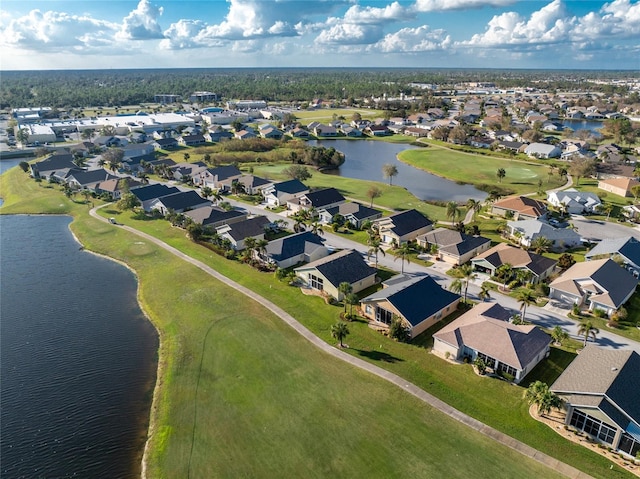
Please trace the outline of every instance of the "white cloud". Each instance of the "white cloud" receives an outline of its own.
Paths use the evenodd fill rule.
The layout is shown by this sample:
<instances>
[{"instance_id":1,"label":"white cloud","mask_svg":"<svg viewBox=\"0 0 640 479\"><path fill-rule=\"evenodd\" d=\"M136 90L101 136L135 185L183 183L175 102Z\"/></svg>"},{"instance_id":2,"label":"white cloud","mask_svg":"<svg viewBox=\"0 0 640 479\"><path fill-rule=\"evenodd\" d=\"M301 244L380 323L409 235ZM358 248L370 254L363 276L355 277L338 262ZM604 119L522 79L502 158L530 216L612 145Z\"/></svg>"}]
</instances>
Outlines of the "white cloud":
<instances>
[{"instance_id":1,"label":"white cloud","mask_svg":"<svg viewBox=\"0 0 640 479\"><path fill-rule=\"evenodd\" d=\"M343 20L346 23L361 24L378 24L391 21L400 21L409 20L415 18L415 13L412 9L403 7L398 2L395 2L382 8L368 6L364 7L357 5L350 7L345 14Z\"/></svg>"},{"instance_id":2,"label":"white cloud","mask_svg":"<svg viewBox=\"0 0 640 479\"><path fill-rule=\"evenodd\" d=\"M165 38L160 42L159 47L164 50L195 48L206 46L197 39L199 35L207 26L204 22L197 20L180 20L172 25L162 34Z\"/></svg>"},{"instance_id":3,"label":"white cloud","mask_svg":"<svg viewBox=\"0 0 640 479\"><path fill-rule=\"evenodd\" d=\"M442 30L430 30L427 25L414 28L404 28L394 33L388 34L381 40L371 47L371 50L375 50L387 53L411 53L441 50L448 48L451 44L451 38Z\"/></svg>"},{"instance_id":4,"label":"white cloud","mask_svg":"<svg viewBox=\"0 0 640 479\"><path fill-rule=\"evenodd\" d=\"M444 11L449 10L462 10L474 8L493 7L501 7L513 4L516 0L416 0L415 9L420 12Z\"/></svg>"},{"instance_id":5,"label":"white cloud","mask_svg":"<svg viewBox=\"0 0 640 479\"><path fill-rule=\"evenodd\" d=\"M628 0L616 0L612 2L604 5L598 13L592 12L580 18L575 31L576 36L582 39L589 39L595 36L602 37L616 36L617 37L631 37L640 35L640 2L632 3Z\"/></svg>"},{"instance_id":6,"label":"white cloud","mask_svg":"<svg viewBox=\"0 0 640 479\"><path fill-rule=\"evenodd\" d=\"M123 23L121 28L116 37L121 40L139 40L158 39L163 38L162 30L157 21L163 12L163 8L151 4L149 0L140 0L136 9L132 11L123 19Z\"/></svg>"},{"instance_id":7,"label":"white cloud","mask_svg":"<svg viewBox=\"0 0 640 479\"><path fill-rule=\"evenodd\" d=\"M13 47L41 52L56 51L72 48L77 52L86 51L111 40L119 25L109 22L95 19L87 15L72 15L64 13L49 11L43 13L39 10L33 10L26 15L10 20L0 31L0 44Z\"/></svg>"},{"instance_id":8,"label":"white cloud","mask_svg":"<svg viewBox=\"0 0 640 479\"><path fill-rule=\"evenodd\" d=\"M317 36L316 41L323 44L369 44L375 42L381 38L382 34L382 28L377 25L361 25L349 23L342 23L333 26L328 29L324 30Z\"/></svg>"}]
</instances>

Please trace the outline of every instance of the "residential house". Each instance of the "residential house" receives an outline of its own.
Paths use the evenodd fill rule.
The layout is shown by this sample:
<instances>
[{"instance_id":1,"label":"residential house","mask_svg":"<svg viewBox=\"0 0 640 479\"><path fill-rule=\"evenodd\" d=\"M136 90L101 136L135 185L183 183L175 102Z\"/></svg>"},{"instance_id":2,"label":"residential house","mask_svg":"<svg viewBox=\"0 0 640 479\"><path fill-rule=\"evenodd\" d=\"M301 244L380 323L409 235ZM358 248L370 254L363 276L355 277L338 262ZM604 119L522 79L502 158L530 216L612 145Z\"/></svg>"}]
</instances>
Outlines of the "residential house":
<instances>
[{"instance_id":1,"label":"residential house","mask_svg":"<svg viewBox=\"0 0 640 479\"><path fill-rule=\"evenodd\" d=\"M318 209L319 221L322 223L331 224L335 215L340 215L355 228L360 229L365 222L370 221L372 222L382 217L382 212L373 208L368 207L356 202L346 202L327 208L322 208Z\"/></svg>"},{"instance_id":2,"label":"residential house","mask_svg":"<svg viewBox=\"0 0 640 479\"><path fill-rule=\"evenodd\" d=\"M519 196L515 197L511 197L500 200L493 203L491 212L496 215L507 218L511 218L515 220L522 220L537 219L542 217L547 213L546 205L542 202L526 196Z\"/></svg>"},{"instance_id":3,"label":"residential house","mask_svg":"<svg viewBox=\"0 0 640 479\"><path fill-rule=\"evenodd\" d=\"M270 220L265 216L256 216L245 220L226 224L218 227L217 232L221 238L229 240L232 248L238 251L245 249L247 239L252 238L256 240L264 240L265 228L270 224Z\"/></svg>"},{"instance_id":4,"label":"residential house","mask_svg":"<svg viewBox=\"0 0 640 479\"><path fill-rule=\"evenodd\" d=\"M475 270L494 276L498 268L504 264L508 264L515 270L524 270L530 273L532 282L537 283L549 277L553 272L556 265L556 261L545 257L504 243L500 243L472 259L471 262Z\"/></svg>"},{"instance_id":5,"label":"residential house","mask_svg":"<svg viewBox=\"0 0 640 479\"><path fill-rule=\"evenodd\" d=\"M180 181L184 181L188 180L191 182L203 172L207 170L206 164L202 162L188 163L190 162L182 162L170 167L174 179Z\"/></svg>"},{"instance_id":6,"label":"residential house","mask_svg":"<svg viewBox=\"0 0 640 479\"><path fill-rule=\"evenodd\" d=\"M393 244L400 245L409 241L413 241L419 236L433 229L433 223L427 218L415 209L411 209L402 212L396 213L390 216L381 218L375 221L379 232L382 243L389 245Z\"/></svg>"},{"instance_id":7,"label":"residential house","mask_svg":"<svg viewBox=\"0 0 640 479\"><path fill-rule=\"evenodd\" d=\"M558 158L562 155L562 150L557 146L544 143L531 143L524 149L524 153L530 157L546 159L551 158Z\"/></svg>"},{"instance_id":8,"label":"residential house","mask_svg":"<svg viewBox=\"0 0 640 479\"><path fill-rule=\"evenodd\" d=\"M586 306L591 311L599 309L610 315L627 301L635 291L638 280L633 275L610 259L603 259L576 263L550 284L549 297L580 306Z\"/></svg>"},{"instance_id":9,"label":"residential house","mask_svg":"<svg viewBox=\"0 0 640 479\"><path fill-rule=\"evenodd\" d=\"M417 276L402 274L393 277L383 283L383 289L360 300L364 316L384 327L390 325L395 317L398 317L409 331L411 337L415 337L456 310L460 300L460 296L442 288L430 275Z\"/></svg>"},{"instance_id":10,"label":"residential house","mask_svg":"<svg viewBox=\"0 0 640 479\"><path fill-rule=\"evenodd\" d=\"M95 193L99 195L103 194L107 194L114 200L119 200L122 196L122 194L143 186L144 184L129 177L125 177L123 178L114 178L103 181L97 184L95 188Z\"/></svg>"},{"instance_id":11,"label":"residential house","mask_svg":"<svg viewBox=\"0 0 640 479\"><path fill-rule=\"evenodd\" d=\"M322 124L317 124L311 130L311 125L308 126L316 137L334 137L338 136L338 130L334 127L330 125Z\"/></svg>"},{"instance_id":12,"label":"residential house","mask_svg":"<svg viewBox=\"0 0 640 479\"><path fill-rule=\"evenodd\" d=\"M570 228L557 228L538 220L526 220L522 221L511 221L507 222L507 233L509 237L520 245L526 248L531 247L533 242L540 237L546 238L550 243L550 249L557 251L561 251L570 248L576 247L582 244L581 236Z\"/></svg>"},{"instance_id":13,"label":"residential house","mask_svg":"<svg viewBox=\"0 0 640 479\"><path fill-rule=\"evenodd\" d=\"M372 136L385 136L389 134L389 130L387 126L386 125L382 125L370 124L365 128L364 132Z\"/></svg>"},{"instance_id":14,"label":"residential house","mask_svg":"<svg viewBox=\"0 0 640 479\"><path fill-rule=\"evenodd\" d=\"M212 142L218 142L230 139L234 137L233 133L219 126L211 129L203 135L207 141Z\"/></svg>"},{"instance_id":15,"label":"residential house","mask_svg":"<svg viewBox=\"0 0 640 479\"><path fill-rule=\"evenodd\" d=\"M640 204L633 204L631 205L626 205L621 208L621 214L628 219L637 223L640 218Z\"/></svg>"},{"instance_id":16,"label":"residential house","mask_svg":"<svg viewBox=\"0 0 640 479\"><path fill-rule=\"evenodd\" d=\"M640 355L632 350L618 349L606 349L591 345L587 345L551 386L551 390L564 401L566 413L565 424L587 434L595 440L631 458L635 458L640 451L640 402L637 388L640 383Z\"/></svg>"},{"instance_id":17,"label":"residential house","mask_svg":"<svg viewBox=\"0 0 640 479\"><path fill-rule=\"evenodd\" d=\"M226 210L216 206L205 206L194 210L186 211L184 214L195 222L204 226L212 228L216 228L222 225L231 224L246 220L249 217L247 213L236 210Z\"/></svg>"},{"instance_id":18,"label":"residential house","mask_svg":"<svg viewBox=\"0 0 640 479\"><path fill-rule=\"evenodd\" d=\"M76 190L85 189L95 192L98 184L107 180L118 179L118 177L110 173L104 169L98 169L94 170L77 170L70 172L66 178L66 182L69 186L71 188Z\"/></svg>"},{"instance_id":19,"label":"residential house","mask_svg":"<svg viewBox=\"0 0 640 479\"><path fill-rule=\"evenodd\" d=\"M363 133L360 129L344 124L340 126L340 131L347 137L356 138L363 137Z\"/></svg>"},{"instance_id":20,"label":"residential house","mask_svg":"<svg viewBox=\"0 0 640 479\"><path fill-rule=\"evenodd\" d=\"M263 195L268 206L272 207L285 206L290 199L298 197L309 192L309 188L299 181L300 180L295 180L290 180L273 184L267 187L262 190Z\"/></svg>"},{"instance_id":21,"label":"residential house","mask_svg":"<svg viewBox=\"0 0 640 479\"><path fill-rule=\"evenodd\" d=\"M255 138L257 137L256 133L248 129L244 129L239 131L234 134L234 137L237 139L243 140Z\"/></svg>"},{"instance_id":22,"label":"residential house","mask_svg":"<svg viewBox=\"0 0 640 479\"><path fill-rule=\"evenodd\" d=\"M487 367L493 371L506 373L513 377L515 383L519 383L538 363L548 355L552 338L535 325L516 325L509 322L513 314L497 303L482 302L476 305L470 310L434 334L433 352L444 357L448 352L450 357L457 360L467 358L471 361L481 358Z\"/></svg>"},{"instance_id":23,"label":"residential house","mask_svg":"<svg viewBox=\"0 0 640 479\"><path fill-rule=\"evenodd\" d=\"M265 252L258 252L257 256L265 262L274 264L280 268L288 268L302 262L308 263L324 257L328 255L328 249L324 246L322 238L315 234L309 231L305 231L271 241L267 246Z\"/></svg>"},{"instance_id":24,"label":"residential house","mask_svg":"<svg viewBox=\"0 0 640 479\"><path fill-rule=\"evenodd\" d=\"M303 209L308 210L313 209L317 210L321 208L331 208L347 201L342 194L335 188L326 188L306 193L291 199L287 202L287 208L295 212Z\"/></svg>"},{"instance_id":25,"label":"residential house","mask_svg":"<svg viewBox=\"0 0 640 479\"><path fill-rule=\"evenodd\" d=\"M590 261L595 259L610 258L615 256L618 263L622 262L623 267L629 271L636 278L640 276L640 242L637 238L630 236L608 239L604 239L600 242L590 251L585 256L585 260Z\"/></svg>"},{"instance_id":26,"label":"residential house","mask_svg":"<svg viewBox=\"0 0 640 479\"><path fill-rule=\"evenodd\" d=\"M156 150L170 150L178 148L179 144L177 138L160 138L155 140L152 144Z\"/></svg>"},{"instance_id":27,"label":"residential house","mask_svg":"<svg viewBox=\"0 0 640 479\"><path fill-rule=\"evenodd\" d=\"M252 175L243 175L237 179L240 184L242 184L245 193L249 195L256 195L261 194L262 190L269 186L273 184L273 182L269 180L259 177Z\"/></svg>"},{"instance_id":28,"label":"residential house","mask_svg":"<svg viewBox=\"0 0 640 479\"><path fill-rule=\"evenodd\" d=\"M155 150L153 144L137 143L132 143L127 145L123 149L123 161L129 161L134 158L153 154Z\"/></svg>"},{"instance_id":29,"label":"residential house","mask_svg":"<svg viewBox=\"0 0 640 479\"><path fill-rule=\"evenodd\" d=\"M519 153L523 148L526 144L521 142L516 141L500 140L498 143L498 149L510 151L512 151L515 153Z\"/></svg>"},{"instance_id":30,"label":"residential house","mask_svg":"<svg viewBox=\"0 0 640 479\"><path fill-rule=\"evenodd\" d=\"M180 190L176 187L171 187L158 183L155 184L144 186L131 191L139 200L144 211L149 212L151 211L151 203L158 198L180 192Z\"/></svg>"},{"instance_id":31,"label":"residential house","mask_svg":"<svg viewBox=\"0 0 640 479\"><path fill-rule=\"evenodd\" d=\"M261 137L265 138L274 139L281 139L283 136L283 132L277 128L272 126L268 128L261 129L260 132Z\"/></svg>"},{"instance_id":32,"label":"residential house","mask_svg":"<svg viewBox=\"0 0 640 479\"><path fill-rule=\"evenodd\" d=\"M215 190L224 191L230 190L234 180L240 180L243 174L236 166L230 165L225 165L213 168L206 168L199 170L197 174L193 175L192 178L194 185L202 187L208 187Z\"/></svg>"},{"instance_id":33,"label":"residential house","mask_svg":"<svg viewBox=\"0 0 640 479\"><path fill-rule=\"evenodd\" d=\"M182 191L158 198L151 201L149 206L150 210L159 210L163 215L167 215L170 212L179 213L211 205L210 201L201 197L193 190Z\"/></svg>"},{"instance_id":34,"label":"residential house","mask_svg":"<svg viewBox=\"0 0 640 479\"><path fill-rule=\"evenodd\" d=\"M601 204L599 197L593 193L576 191L578 190L571 188L565 190L549 192L547 196L547 200L550 204L571 214L580 214L594 212Z\"/></svg>"},{"instance_id":35,"label":"residential house","mask_svg":"<svg viewBox=\"0 0 640 479\"><path fill-rule=\"evenodd\" d=\"M491 240L480 236L473 236L453 230L445 228L438 228L417 237L417 242L419 246L429 249L434 244L437 248L436 258L452 265L460 265L465 263L491 247Z\"/></svg>"},{"instance_id":36,"label":"residential house","mask_svg":"<svg viewBox=\"0 0 640 479\"><path fill-rule=\"evenodd\" d=\"M201 134L193 134L189 135L182 136L177 139L179 144L182 146L187 146L191 147L193 146L202 145L206 143L205 137Z\"/></svg>"},{"instance_id":37,"label":"residential house","mask_svg":"<svg viewBox=\"0 0 640 479\"><path fill-rule=\"evenodd\" d=\"M612 178L610 179L603 179L598 182L598 188L622 197L629 197L634 196L632 192L632 188L636 186L640 185L640 182L633 178Z\"/></svg>"},{"instance_id":38,"label":"residential house","mask_svg":"<svg viewBox=\"0 0 640 479\"><path fill-rule=\"evenodd\" d=\"M310 135L309 131L305 129L300 127L296 127L288 131L287 134L288 135L294 138L308 138Z\"/></svg>"},{"instance_id":39,"label":"residential house","mask_svg":"<svg viewBox=\"0 0 640 479\"><path fill-rule=\"evenodd\" d=\"M110 136L98 136L93 140L93 144L97 147L101 148L116 147L120 146L120 139L114 136Z\"/></svg>"},{"instance_id":40,"label":"residential house","mask_svg":"<svg viewBox=\"0 0 640 479\"><path fill-rule=\"evenodd\" d=\"M300 277L308 288L324 292L340 301L343 297L343 293L338 290L341 283L347 283L351 285L354 294L376 284L376 269L369 266L359 252L347 249L322 258L295 269L295 273Z\"/></svg>"},{"instance_id":41,"label":"residential house","mask_svg":"<svg viewBox=\"0 0 640 479\"><path fill-rule=\"evenodd\" d=\"M30 165L31 175L33 178L48 179L52 177L55 173L63 170L67 171L71 169L77 169L76 165L73 161L74 159L72 154L55 154Z\"/></svg>"}]
</instances>

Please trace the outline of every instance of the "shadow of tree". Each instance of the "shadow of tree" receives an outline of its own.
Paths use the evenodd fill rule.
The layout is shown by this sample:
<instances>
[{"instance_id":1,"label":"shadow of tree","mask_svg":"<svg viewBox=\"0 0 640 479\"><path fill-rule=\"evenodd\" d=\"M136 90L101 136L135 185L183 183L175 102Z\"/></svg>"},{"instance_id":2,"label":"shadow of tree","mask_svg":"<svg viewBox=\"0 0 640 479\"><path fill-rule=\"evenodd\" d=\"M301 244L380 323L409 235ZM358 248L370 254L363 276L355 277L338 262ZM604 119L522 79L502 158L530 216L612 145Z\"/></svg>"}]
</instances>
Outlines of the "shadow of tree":
<instances>
[{"instance_id":1,"label":"shadow of tree","mask_svg":"<svg viewBox=\"0 0 640 479\"><path fill-rule=\"evenodd\" d=\"M369 351L357 349L358 355L377 361L382 361L390 363L396 363L394 362L404 361L403 359L393 356L385 352L373 350L374 351Z\"/></svg>"}]
</instances>

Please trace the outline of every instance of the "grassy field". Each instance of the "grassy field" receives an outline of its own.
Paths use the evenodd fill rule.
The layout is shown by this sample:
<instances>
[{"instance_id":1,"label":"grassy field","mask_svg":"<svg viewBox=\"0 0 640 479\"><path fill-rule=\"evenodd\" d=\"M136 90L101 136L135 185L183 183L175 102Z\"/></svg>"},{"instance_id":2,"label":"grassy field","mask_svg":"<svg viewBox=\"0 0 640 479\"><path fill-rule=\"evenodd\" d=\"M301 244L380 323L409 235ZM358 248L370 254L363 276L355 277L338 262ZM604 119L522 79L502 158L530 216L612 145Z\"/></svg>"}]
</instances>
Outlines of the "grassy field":
<instances>
[{"instance_id":1,"label":"grassy field","mask_svg":"<svg viewBox=\"0 0 640 479\"><path fill-rule=\"evenodd\" d=\"M344 116L344 121L349 122L351 121L355 113L359 113L362 119L367 119L372 120L383 117L384 112L380 110L355 108L351 109L350 108L328 109L309 110L300 110L293 112L296 117L303 125L307 125L312 122L327 123Z\"/></svg>"},{"instance_id":2,"label":"grassy field","mask_svg":"<svg viewBox=\"0 0 640 479\"><path fill-rule=\"evenodd\" d=\"M562 185L566 182L556 174L549 176L549 168L544 165L513 160L476 155L452 150L435 146L431 147L404 151L399 154L399 159L411 165L454 181L477 185L486 185L499 187L511 190L515 193L520 194L535 192L539 189L538 182L542 180L542 188L547 189L554 188ZM496 175L499 168L504 168L506 175L501 182Z\"/></svg>"},{"instance_id":3,"label":"grassy field","mask_svg":"<svg viewBox=\"0 0 640 479\"><path fill-rule=\"evenodd\" d=\"M312 178L304 182L308 185L315 188L336 187L344 196L358 200L366 205L370 205L370 200L367 196L367 192L373 184L382 189L382 196L375 199L375 205L393 210L404 210L413 208L423 213L433 220L446 220L446 208L440 207L426 203L418 199L404 188L383 182L374 182L342 177L335 175L313 172ZM282 180L287 179L281 172L288 164L252 164L255 174L270 179Z\"/></svg>"},{"instance_id":4,"label":"grassy field","mask_svg":"<svg viewBox=\"0 0 640 479\"><path fill-rule=\"evenodd\" d=\"M15 169L0 179L6 203L2 213L53 207L55 212L70 212L77 216L72 228L87 247L125 261L135 269L139 278L141 303L160 330L162 339L161 387L154 414L157 428L150 458L150 477L185 477L190 469L192 477L280 476L401 477L462 477L482 471L484 477L554 477L551 472L455 424L394 388L320 354L264 310L199 272L123 231L86 217L87 206L75 204L54 189L42 189ZM539 449L598 477L630 477L596 454L568 442L529 417L526 404L521 400L522 388L476 376L468 366L455 366L427 353L423 346L399 344L371 330L364 322L350 322L349 352L397 373L463 411ZM323 339L331 342L330 327L337 319L340 307L326 305L320 298L303 296L298 290L238 263L227 261L188 241L183 231L168 227L166 221L136 221L129 213L103 212L157 236L282 306Z\"/></svg>"}]
</instances>

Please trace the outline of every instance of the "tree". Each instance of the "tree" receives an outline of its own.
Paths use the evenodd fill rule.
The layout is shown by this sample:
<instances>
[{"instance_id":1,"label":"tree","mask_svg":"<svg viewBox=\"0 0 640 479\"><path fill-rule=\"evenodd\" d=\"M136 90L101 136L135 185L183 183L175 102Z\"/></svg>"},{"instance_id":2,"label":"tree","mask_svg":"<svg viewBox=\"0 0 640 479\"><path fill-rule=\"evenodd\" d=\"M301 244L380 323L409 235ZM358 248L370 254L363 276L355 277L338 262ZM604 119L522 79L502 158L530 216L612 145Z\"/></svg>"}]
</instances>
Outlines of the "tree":
<instances>
[{"instance_id":1,"label":"tree","mask_svg":"<svg viewBox=\"0 0 640 479\"><path fill-rule=\"evenodd\" d=\"M576 261L572 255L568 253L563 253L559 258L557 263L558 267L562 269L563 271L569 268L574 264L576 263Z\"/></svg>"},{"instance_id":2,"label":"tree","mask_svg":"<svg viewBox=\"0 0 640 479\"><path fill-rule=\"evenodd\" d=\"M480 290L478 294L478 298L484 303L485 299L490 299L490 288L484 283L483 283Z\"/></svg>"},{"instance_id":3,"label":"tree","mask_svg":"<svg viewBox=\"0 0 640 479\"><path fill-rule=\"evenodd\" d=\"M551 391L548 385L538 380L531 384L528 389L524 392L523 397L528 403L530 405L536 405L539 414L544 416L545 414L549 413L552 408L560 408L562 404L561 398Z\"/></svg>"},{"instance_id":4,"label":"tree","mask_svg":"<svg viewBox=\"0 0 640 479\"><path fill-rule=\"evenodd\" d=\"M304 181L310 179L312 175L308 168L302 165L291 165L281 171L283 174L292 179L296 179L300 181Z\"/></svg>"},{"instance_id":5,"label":"tree","mask_svg":"<svg viewBox=\"0 0 640 479\"><path fill-rule=\"evenodd\" d=\"M401 257L401 273L404 273L404 265L405 261L410 264L409 256L413 250L409 244L410 243L404 243L399 247L394 249L393 252L394 257L394 261Z\"/></svg>"},{"instance_id":6,"label":"tree","mask_svg":"<svg viewBox=\"0 0 640 479\"><path fill-rule=\"evenodd\" d=\"M538 236L532 240L530 244L531 249L537 254L541 254L549 251L553 243L549 239L544 236Z\"/></svg>"},{"instance_id":7,"label":"tree","mask_svg":"<svg viewBox=\"0 0 640 479\"><path fill-rule=\"evenodd\" d=\"M382 190L373 184L367 191L367 196L370 200L370 207L372 207L374 199L380 197L382 194Z\"/></svg>"},{"instance_id":8,"label":"tree","mask_svg":"<svg viewBox=\"0 0 640 479\"><path fill-rule=\"evenodd\" d=\"M201 193L204 198L208 198L212 196L213 194L213 189L207 186L201 188Z\"/></svg>"},{"instance_id":9,"label":"tree","mask_svg":"<svg viewBox=\"0 0 640 479\"><path fill-rule=\"evenodd\" d=\"M388 178L389 180L389 185L393 184L392 183L392 178L398 175L398 171L397 167L393 164L389 163L385 163L382 168L383 178Z\"/></svg>"},{"instance_id":10,"label":"tree","mask_svg":"<svg viewBox=\"0 0 640 479\"><path fill-rule=\"evenodd\" d=\"M347 326L345 322L340 321L331 326L331 334L333 338L338 340L341 348L344 347L343 340L350 333Z\"/></svg>"},{"instance_id":11,"label":"tree","mask_svg":"<svg viewBox=\"0 0 640 479\"><path fill-rule=\"evenodd\" d=\"M112 125L105 125L101 128L100 133L103 136L113 136L116 134L116 130L114 126Z\"/></svg>"},{"instance_id":12,"label":"tree","mask_svg":"<svg viewBox=\"0 0 640 479\"><path fill-rule=\"evenodd\" d=\"M520 310L522 311L521 319L523 323L525 322L527 305L528 306L536 303L537 297L536 293L531 289L527 288L525 289L521 289L518 293L516 297L517 301L521 304Z\"/></svg>"},{"instance_id":13,"label":"tree","mask_svg":"<svg viewBox=\"0 0 640 479\"><path fill-rule=\"evenodd\" d=\"M204 232L202 224L191 221L186 227L187 233L190 239L194 242L198 242L201 238Z\"/></svg>"},{"instance_id":14,"label":"tree","mask_svg":"<svg viewBox=\"0 0 640 479\"><path fill-rule=\"evenodd\" d=\"M505 178L506 174L506 172L504 168L499 168L496 173L497 178L498 178L500 183L502 183L503 178Z\"/></svg>"},{"instance_id":15,"label":"tree","mask_svg":"<svg viewBox=\"0 0 640 479\"><path fill-rule=\"evenodd\" d=\"M231 188L231 193L235 195L239 195L243 193L244 193L245 189L244 184L242 183L237 179L236 179L232 181Z\"/></svg>"},{"instance_id":16,"label":"tree","mask_svg":"<svg viewBox=\"0 0 640 479\"><path fill-rule=\"evenodd\" d=\"M389 337L398 341L403 342L407 342L410 338L410 330L406 327L401 318L395 315L394 316L389 327Z\"/></svg>"},{"instance_id":17,"label":"tree","mask_svg":"<svg viewBox=\"0 0 640 479\"><path fill-rule=\"evenodd\" d=\"M352 292L352 293L347 294L344 299L344 302L349 305L349 318L353 318L353 306L358 304L359 303L359 299L358 295Z\"/></svg>"},{"instance_id":18,"label":"tree","mask_svg":"<svg viewBox=\"0 0 640 479\"><path fill-rule=\"evenodd\" d=\"M636 185L632 187L631 188L631 192L636 200L638 199L638 196L640 196L640 185Z\"/></svg>"},{"instance_id":19,"label":"tree","mask_svg":"<svg viewBox=\"0 0 640 479\"><path fill-rule=\"evenodd\" d=\"M375 258L375 267L377 270L378 264L378 254L382 252L383 256L387 255L381 245L381 240L377 237L370 237L368 241L369 249L367 253L369 255L373 254Z\"/></svg>"},{"instance_id":20,"label":"tree","mask_svg":"<svg viewBox=\"0 0 640 479\"><path fill-rule=\"evenodd\" d=\"M551 332L551 336L555 344L560 345L566 340L569 338L569 334L565 331L559 326L555 326L552 330Z\"/></svg>"},{"instance_id":21,"label":"tree","mask_svg":"<svg viewBox=\"0 0 640 479\"><path fill-rule=\"evenodd\" d=\"M352 293L353 292L353 288L351 284L347 282L341 282L338 287L339 294L340 293L341 293L344 306L344 312L346 315L346 309L347 303L345 300L346 296Z\"/></svg>"},{"instance_id":22,"label":"tree","mask_svg":"<svg viewBox=\"0 0 640 479\"><path fill-rule=\"evenodd\" d=\"M19 164L20 169L24 172L28 172L30 168L29 163L25 161L21 161Z\"/></svg>"},{"instance_id":23,"label":"tree","mask_svg":"<svg viewBox=\"0 0 640 479\"><path fill-rule=\"evenodd\" d=\"M589 337L592 337L595 342L596 337L600 330L594 326L591 321L588 320L581 323L578 329L578 336L584 336L584 341L583 346L586 347L587 343Z\"/></svg>"},{"instance_id":24,"label":"tree","mask_svg":"<svg viewBox=\"0 0 640 479\"><path fill-rule=\"evenodd\" d=\"M30 135L29 130L25 128L22 128L17 131L15 137L16 135L16 139L20 144L23 149L28 144L28 140Z\"/></svg>"},{"instance_id":25,"label":"tree","mask_svg":"<svg viewBox=\"0 0 640 479\"><path fill-rule=\"evenodd\" d=\"M109 148L101 155L103 160L108 164L109 170L116 171L120 166L124 157L124 150L120 148Z\"/></svg>"},{"instance_id":26,"label":"tree","mask_svg":"<svg viewBox=\"0 0 640 479\"><path fill-rule=\"evenodd\" d=\"M459 208L457 203L454 201L450 201L447 203L446 210L446 215L448 219L450 219L452 223L456 223L454 222L461 216L461 212Z\"/></svg>"},{"instance_id":27,"label":"tree","mask_svg":"<svg viewBox=\"0 0 640 479\"><path fill-rule=\"evenodd\" d=\"M130 193L125 193L117 203L116 206L121 211L127 210L131 210L140 205L140 201L138 199L134 194Z\"/></svg>"},{"instance_id":28,"label":"tree","mask_svg":"<svg viewBox=\"0 0 640 479\"><path fill-rule=\"evenodd\" d=\"M503 290L506 290L508 282L512 279L514 273L512 265L508 263L504 263L498 267L495 271L496 278L497 278L503 282Z\"/></svg>"},{"instance_id":29,"label":"tree","mask_svg":"<svg viewBox=\"0 0 640 479\"><path fill-rule=\"evenodd\" d=\"M584 157L575 157L571 162L569 170L572 176L576 178L576 185L579 185L580 178L590 176L595 173L595 161L591 159Z\"/></svg>"},{"instance_id":30,"label":"tree","mask_svg":"<svg viewBox=\"0 0 640 479\"><path fill-rule=\"evenodd\" d=\"M324 235L324 231L321 224L316 220L317 221L313 221L309 226L311 232L317 235L322 236Z\"/></svg>"},{"instance_id":31,"label":"tree","mask_svg":"<svg viewBox=\"0 0 640 479\"><path fill-rule=\"evenodd\" d=\"M473 211L473 219L475 222L478 213L481 211L482 207L482 202L471 198L467 201L466 205L468 210Z\"/></svg>"},{"instance_id":32,"label":"tree","mask_svg":"<svg viewBox=\"0 0 640 479\"><path fill-rule=\"evenodd\" d=\"M462 292L463 287L463 283L461 279L456 279L450 284L449 288L450 290L451 291L456 294L461 294Z\"/></svg>"},{"instance_id":33,"label":"tree","mask_svg":"<svg viewBox=\"0 0 640 479\"><path fill-rule=\"evenodd\" d=\"M598 206L597 210L601 212L607 214L607 221L610 217L611 213L613 210L613 204L609 203L602 203Z\"/></svg>"}]
</instances>

